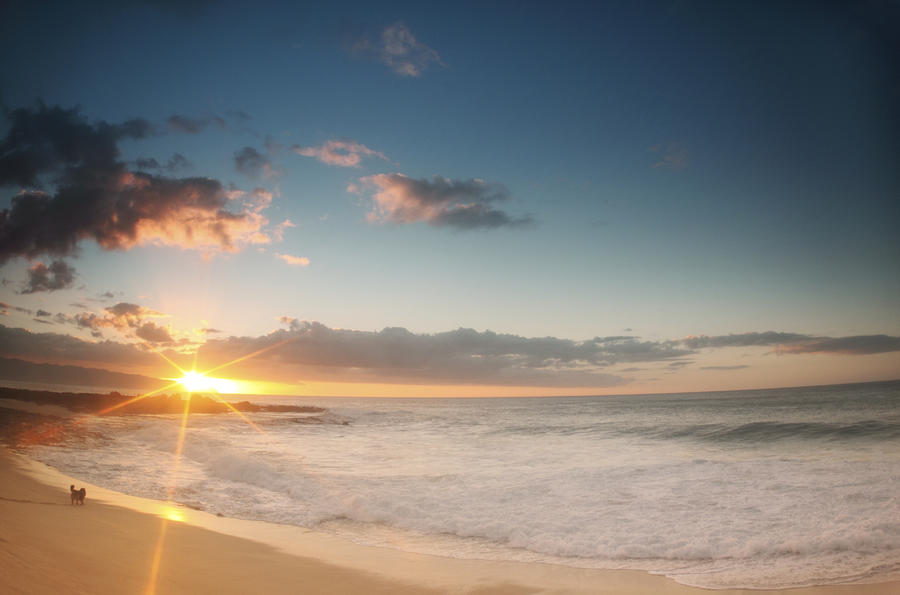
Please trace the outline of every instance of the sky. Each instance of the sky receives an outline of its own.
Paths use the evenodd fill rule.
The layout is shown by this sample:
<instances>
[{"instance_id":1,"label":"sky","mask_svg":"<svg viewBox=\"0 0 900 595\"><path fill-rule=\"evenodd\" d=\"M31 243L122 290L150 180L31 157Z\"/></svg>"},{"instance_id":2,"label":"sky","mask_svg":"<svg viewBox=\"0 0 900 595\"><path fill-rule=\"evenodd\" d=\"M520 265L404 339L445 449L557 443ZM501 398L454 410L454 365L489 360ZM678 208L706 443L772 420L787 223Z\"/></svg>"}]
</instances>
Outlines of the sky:
<instances>
[{"instance_id":1,"label":"sky","mask_svg":"<svg viewBox=\"0 0 900 595\"><path fill-rule=\"evenodd\" d=\"M897 379L900 372L900 4L893 1L825 2L645 2L337 3L173 1L54 3L13 0L0 7L0 288L0 380L135 389L194 369L234 381L233 391L301 395L444 396L578 395L725 390Z\"/></svg>"}]
</instances>

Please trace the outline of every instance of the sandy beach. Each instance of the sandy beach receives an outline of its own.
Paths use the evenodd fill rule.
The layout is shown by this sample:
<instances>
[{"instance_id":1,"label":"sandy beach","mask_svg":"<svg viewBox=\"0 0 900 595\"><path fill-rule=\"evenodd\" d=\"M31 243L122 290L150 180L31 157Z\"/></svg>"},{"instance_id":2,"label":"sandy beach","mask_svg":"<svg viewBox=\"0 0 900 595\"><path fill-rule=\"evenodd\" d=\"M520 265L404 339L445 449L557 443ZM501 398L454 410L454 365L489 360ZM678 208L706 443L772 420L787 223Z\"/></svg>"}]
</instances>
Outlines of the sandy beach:
<instances>
[{"instance_id":1,"label":"sandy beach","mask_svg":"<svg viewBox=\"0 0 900 595\"><path fill-rule=\"evenodd\" d=\"M0 485L4 485L0 503L0 584L7 593L455 593L503 594L530 593L686 594L707 592L639 571L589 570L550 565L451 559L357 545L298 528L221 518L206 513L118 494L72 479L78 486L87 485L88 497L85 506L71 506L67 489L70 479L55 470L4 448L0 453ZM798 595L885 595L898 592L900 583L814 587L780 591L723 590L714 592L729 595L740 593L794 593Z\"/></svg>"}]
</instances>

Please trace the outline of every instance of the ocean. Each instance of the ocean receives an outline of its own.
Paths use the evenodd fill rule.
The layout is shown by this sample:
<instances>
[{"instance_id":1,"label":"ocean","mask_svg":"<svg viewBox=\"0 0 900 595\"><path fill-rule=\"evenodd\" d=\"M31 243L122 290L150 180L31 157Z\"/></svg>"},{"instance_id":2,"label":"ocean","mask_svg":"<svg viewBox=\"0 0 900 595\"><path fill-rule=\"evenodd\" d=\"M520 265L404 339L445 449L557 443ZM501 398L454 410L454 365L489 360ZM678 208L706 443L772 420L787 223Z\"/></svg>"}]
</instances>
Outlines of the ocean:
<instances>
[{"instance_id":1,"label":"ocean","mask_svg":"<svg viewBox=\"0 0 900 595\"><path fill-rule=\"evenodd\" d=\"M189 417L180 465L173 465L182 417L175 415L90 416L65 444L32 446L26 453L71 475L114 490L147 498L166 499L170 483L178 503L226 516L302 526L361 543L454 557L535 561L583 567L643 569L689 585L710 588L773 588L900 579L900 382L731 392L562 398L425 399L242 397L256 402L320 406L324 413L248 413L256 429L234 414L196 414Z\"/></svg>"}]
</instances>

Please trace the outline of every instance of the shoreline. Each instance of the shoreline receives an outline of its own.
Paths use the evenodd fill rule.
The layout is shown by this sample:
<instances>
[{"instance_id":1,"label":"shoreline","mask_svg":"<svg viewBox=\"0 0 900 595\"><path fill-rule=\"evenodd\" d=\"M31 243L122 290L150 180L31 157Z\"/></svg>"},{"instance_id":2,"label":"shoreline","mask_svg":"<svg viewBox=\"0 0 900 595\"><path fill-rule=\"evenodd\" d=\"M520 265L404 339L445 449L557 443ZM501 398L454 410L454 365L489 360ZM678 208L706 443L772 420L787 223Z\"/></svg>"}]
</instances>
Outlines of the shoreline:
<instances>
[{"instance_id":1,"label":"shoreline","mask_svg":"<svg viewBox=\"0 0 900 595\"><path fill-rule=\"evenodd\" d=\"M83 592L88 593L134 592L147 593L243 593L255 591L274 593L314 592L319 593L465 593L512 595L530 593L662 594L679 595L714 593L725 595L886 595L900 591L900 582L830 585L773 590L734 589L714 590L685 586L671 579L637 570L600 570L526 562L472 560L411 553L396 549L360 545L308 529L293 526L229 518L163 502L130 496L81 482L5 446L0 448L0 485L6 486L0 500L0 582L9 593ZM88 498L85 507L71 507L65 488L72 483L87 486ZM155 568L155 588L148 588Z\"/></svg>"}]
</instances>

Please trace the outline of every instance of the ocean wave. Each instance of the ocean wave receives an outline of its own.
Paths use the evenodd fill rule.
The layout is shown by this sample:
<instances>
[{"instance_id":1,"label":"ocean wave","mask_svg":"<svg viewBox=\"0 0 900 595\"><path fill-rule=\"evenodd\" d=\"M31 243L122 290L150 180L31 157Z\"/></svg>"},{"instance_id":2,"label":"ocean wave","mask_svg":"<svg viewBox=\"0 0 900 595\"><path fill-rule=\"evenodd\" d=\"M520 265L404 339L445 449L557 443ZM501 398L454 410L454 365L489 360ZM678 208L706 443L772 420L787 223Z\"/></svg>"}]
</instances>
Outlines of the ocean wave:
<instances>
[{"instance_id":1,"label":"ocean wave","mask_svg":"<svg viewBox=\"0 0 900 595\"><path fill-rule=\"evenodd\" d=\"M892 440L900 438L900 423L875 420L866 420L850 423L800 422L785 422L763 421L737 425L725 424L704 424L669 427L634 428L626 431L661 439L695 439L714 442L748 442L755 443L768 441L793 439L802 440Z\"/></svg>"}]
</instances>

